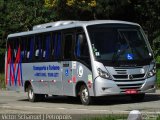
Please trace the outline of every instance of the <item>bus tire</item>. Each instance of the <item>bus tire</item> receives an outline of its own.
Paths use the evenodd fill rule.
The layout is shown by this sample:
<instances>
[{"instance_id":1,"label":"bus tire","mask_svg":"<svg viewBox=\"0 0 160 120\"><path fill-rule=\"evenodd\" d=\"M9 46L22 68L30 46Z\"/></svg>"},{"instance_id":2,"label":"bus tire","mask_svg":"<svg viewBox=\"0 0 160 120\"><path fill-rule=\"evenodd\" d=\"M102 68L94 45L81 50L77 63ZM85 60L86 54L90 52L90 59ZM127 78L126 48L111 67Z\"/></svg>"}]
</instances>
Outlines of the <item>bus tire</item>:
<instances>
[{"instance_id":1,"label":"bus tire","mask_svg":"<svg viewBox=\"0 0 160 120\"><path fill-rule=\"evenodd\" d=\"M141 93L143 94L139 94L131 95L131 100L134 101L143 101L143 100L145 97L145 93Z\"/></svg>"},{"instance_id":2,"label":"bus tire","mask_svg":"<svg viewBox=\"0 0 160 120\"><path fill-rule=\"evenodd\" d=\"M89 96L89 91L86 85L82 85L80 88L80 99L82 104L84 105L88 105L92 103L92 99L90 95Z\"/></svg>"},{"instance_id":3,"label":"bus tire","mask_svg":"<svg viewBox=\"0 0 160 120\"><path fill-rule=\"evenodd\" d=\"M28 100L31 102L35 102L43 100L45 97L45 95L37 94L35 94L31 85L29 85L28 88Z\"/></svg>"}]
</instances>

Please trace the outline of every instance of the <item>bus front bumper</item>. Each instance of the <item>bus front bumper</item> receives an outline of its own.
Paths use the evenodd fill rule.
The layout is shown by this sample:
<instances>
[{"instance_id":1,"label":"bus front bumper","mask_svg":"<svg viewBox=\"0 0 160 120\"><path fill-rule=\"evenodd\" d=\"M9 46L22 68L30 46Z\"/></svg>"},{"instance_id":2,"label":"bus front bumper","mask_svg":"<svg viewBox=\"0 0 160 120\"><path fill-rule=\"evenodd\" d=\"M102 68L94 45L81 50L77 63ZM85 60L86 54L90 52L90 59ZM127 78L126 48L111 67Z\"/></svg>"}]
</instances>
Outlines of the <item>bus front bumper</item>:
<instances>
[{"instance_id":1,"label":"bus front bumper","mask_svg":"<svg viewBox=\"0 0 160 120\"><path fill-rule=\"evenodd\" d=\"M93 83L95 83L94 88L95 86L95 96L100 96L115 95L120 95L129 94L126 92L128 89L132 90L132 89L137 91L137 93L135 94L142 93L154 93L156 89L155 83L156 81L156 76L155 76L145 79L143 83L139 89L128 88L127 86L127 89L123 89L121 88L117 85L118 83L112 80L104 79L100 77L96 77L98 78L94 80L96 81ZM135 81L136 82L131 81L133 82L121 82L121 84L125 85L123 86L128 85L136 84L139 82Z\"/></svg>"}]
</instances>

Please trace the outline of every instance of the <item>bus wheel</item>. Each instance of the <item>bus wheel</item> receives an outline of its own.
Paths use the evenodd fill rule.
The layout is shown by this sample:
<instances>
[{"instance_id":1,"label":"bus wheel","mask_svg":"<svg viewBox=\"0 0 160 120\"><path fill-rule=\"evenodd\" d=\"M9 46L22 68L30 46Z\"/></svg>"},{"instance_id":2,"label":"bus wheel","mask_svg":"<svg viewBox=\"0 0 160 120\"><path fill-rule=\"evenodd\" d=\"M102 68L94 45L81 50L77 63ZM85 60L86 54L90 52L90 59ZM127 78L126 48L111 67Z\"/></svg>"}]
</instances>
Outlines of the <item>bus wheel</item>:
<instances>
[{"instance_id":1,"label":"bus wheel","mask_svg":"<svg viewBox=\"0 0 160 120\"><path fill-rule=\"evenodd\" d=\"M131 95L131 100L134 101L142 101L144 98L145 97L145 93L141 93L143 94L139 94Z\"/></svg>"},{"instance_id":2,"label":"bus wheel","mask_svg":"<svg viewBox=\"0 0 160 120\"><path fill-rule=\"evenodd\" d=\"M32 86L30 84L28 87L28 98L30 102L34 102L43 100L45 97L45 95L37 94L34 93L33 90Z\"/></svg>"},{"instance_id":3,"label":"bus wheel","mask_svg":"<svg viewBox=\"0 0 160 120\"><path fill-rule=\"evenodd\" d=\"M87 105L91 104L92 101L90 96L89 93L88 89L86 85L82 85L80 89L80 98L83 105Z\"/></svg>"}]
</instances>

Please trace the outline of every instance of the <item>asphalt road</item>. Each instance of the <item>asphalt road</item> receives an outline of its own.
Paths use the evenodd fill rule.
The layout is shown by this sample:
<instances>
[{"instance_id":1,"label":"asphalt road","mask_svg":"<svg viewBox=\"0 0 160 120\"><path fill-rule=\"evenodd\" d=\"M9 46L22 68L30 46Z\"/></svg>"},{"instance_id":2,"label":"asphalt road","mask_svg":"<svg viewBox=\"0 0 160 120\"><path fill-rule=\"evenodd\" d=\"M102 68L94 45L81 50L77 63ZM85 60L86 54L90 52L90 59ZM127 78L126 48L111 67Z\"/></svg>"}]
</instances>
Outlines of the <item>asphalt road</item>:
<instances>
[{"instance_id":1,"label":"asphalt road","mask_svg":"<svg viewBox=\"0 0 160 120\"><path fill-rule=\"evenodd\" d=\"M0 91L0 114L5 113L33 113L60 114L103 114L114 113L112 114L128 113L132 110L138 110L145 114L149 113L153 113L160 114L160 90L157 90L157 92L153 94L147 94L145 100L141 102L132 102L129 97L119 96L110 96L103 98L97 99L93 105L87 106L81 105L80 101L78 100L70 99L66 97L50 97L45 100L46 101L40 102L32 103L27 100L27 94L26 94L22 92L4 91Z\"/></svg>"}]
</instances>

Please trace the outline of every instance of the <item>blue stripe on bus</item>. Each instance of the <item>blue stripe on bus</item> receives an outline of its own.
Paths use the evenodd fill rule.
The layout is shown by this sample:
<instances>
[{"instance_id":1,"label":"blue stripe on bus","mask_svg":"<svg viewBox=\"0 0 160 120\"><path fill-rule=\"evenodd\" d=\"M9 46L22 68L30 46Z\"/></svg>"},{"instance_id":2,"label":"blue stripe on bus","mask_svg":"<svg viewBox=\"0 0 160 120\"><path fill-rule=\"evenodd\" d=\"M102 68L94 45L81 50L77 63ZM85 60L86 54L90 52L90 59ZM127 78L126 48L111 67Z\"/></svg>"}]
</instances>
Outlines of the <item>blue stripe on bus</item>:
<instances>
[{"instance_id":1,"label":"blue stripe on bus","mask_svg":"<svg viewBox=\"0 0 160 120\"><path fill-rule=\"evenodd\" d=\"M15 79L14 77L15 82L15 86L17 86L17 82L18 78L17 79L18 76L19 64L18 62L18 68L16 65L17 70L15 72L17 73L14 73L15 77L14 75ZM15 62L15 64L16 64L16 63Z\"/></svg>"},{"instance_id":2,"label":"blue stripe on bus","mask_svg":"<svg viewBox=\"0 0 160 120\"><path fill-rule=\"evenodd\" d=\"M20 66L21 68L21 54L20 57L20 61L19 59L17 70L15 79L16 83L15 81L16 84L15 85L17 86L18 77L17 79L19 70L20 68L20 75L22 72Z\"/></svg>"},{"instance_id":3,"label":"blue stripe on bus","mask_svg":"<svg viewBox=\"0 0 160 120\"><path fill-rule=\"evenodd\" d=\"M14 74L16 72L14 71L14 63L11 61L11 71L14 78L14 83L15 83L15 74ZM11 76L12 77L12 76ZM12 78L11 79L12 79Z\"/></svg>"},{"instance_id":4,"label":"blue stripe on bus","mask_svg":"<svg viewBox=\"0 0 160 120\"><path fill-rule=\"evenodd\" d=\"M16 80L15 77L16 79L15 75L14 64L15 63L11 62L11 71L14 79L14 83L16 86ZM12 76L11 75L11 77L12 77Z\"/></svg>"},{"instance_id":5,"label":"blue stripe on bus","mask_svg":"<svg viewBox=\"0 0 160 120\"><path fill-rule=\"evenodd\" d=\"M10 70L9 81L11 87L11 72L12 74L11 69L11 62L10 65ZM11 59L11 61L12 61L12 60Z\"/></svg>"},{"instance_id":6,"label":"blue stripe on bus","mask_svg":"<svg viewBox=\"0 0 160 120\"><path fill-rule=\"evenodd\" d=\"M23 86L22 73L22 59L20 59L20 69L21 81L21 85Z\"/></svg>"}]
</instances>

